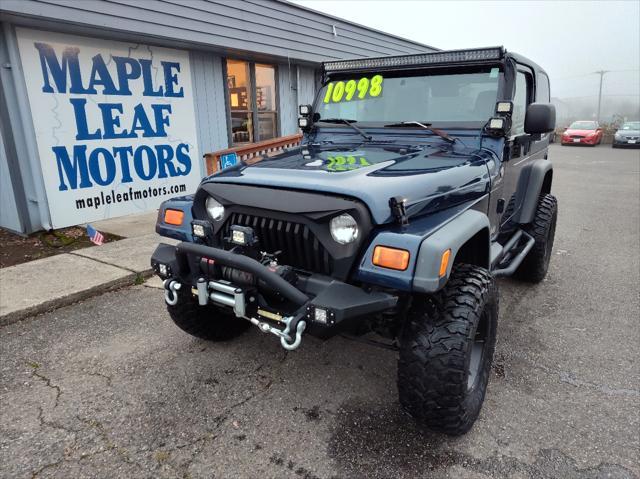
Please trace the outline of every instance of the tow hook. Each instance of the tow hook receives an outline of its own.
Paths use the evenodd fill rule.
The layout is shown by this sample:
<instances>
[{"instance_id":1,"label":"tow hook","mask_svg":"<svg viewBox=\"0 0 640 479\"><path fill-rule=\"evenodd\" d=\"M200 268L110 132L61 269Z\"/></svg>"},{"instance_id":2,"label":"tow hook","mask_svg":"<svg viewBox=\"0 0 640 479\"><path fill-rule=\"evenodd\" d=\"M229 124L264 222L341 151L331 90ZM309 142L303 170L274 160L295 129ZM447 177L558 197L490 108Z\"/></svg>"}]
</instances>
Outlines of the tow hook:
<instances>
[{"instance_id":1,"label":"tow hook","mask_svg":"<svg viewBox=\"0 0 640 479\"><path fill-rule=\"evenodd\" d=\"M173 306L177 304L178 300L178 291L182 287L181 283L173 279L168 279L164 281L163 285L165 289L164 293L165 301L168 305Z\"/></svg>"},{"instance_id":2,"label":"tow hook","mask_svg":"<svg viewBox=\"0 0 640 479\"><path fill-rule=\"evenodd\" d=\"M258 327L262 332L274 334L280 338L281 346L285 349L291 351L296 349L300 346L302 339L302 335L306 327L306 322L300 317L289 316L282 318L282 321L285 325L285 329L281 330L255 318L245 318ZM291 333L295 328L295 333L292 339Z\"/></svg>"},{"instance_id":3,"label":"tow hook","mask_svg":"<svg viewBox=\"0 0 640 479\"><path fill-rule=\"evenodd\" d=\"M302 334L306 327L306 321L305 321L299 317L297 319L293 317L287 317L289 321L285 321L286 327L283 332L286 336L281 336L280 339L281 345L284 349L289 350L294 350L298 348L301 342L302 338ZM295 329L295 339L292 340L291 335L292 329Z\"/></svg>"}]
</instances>

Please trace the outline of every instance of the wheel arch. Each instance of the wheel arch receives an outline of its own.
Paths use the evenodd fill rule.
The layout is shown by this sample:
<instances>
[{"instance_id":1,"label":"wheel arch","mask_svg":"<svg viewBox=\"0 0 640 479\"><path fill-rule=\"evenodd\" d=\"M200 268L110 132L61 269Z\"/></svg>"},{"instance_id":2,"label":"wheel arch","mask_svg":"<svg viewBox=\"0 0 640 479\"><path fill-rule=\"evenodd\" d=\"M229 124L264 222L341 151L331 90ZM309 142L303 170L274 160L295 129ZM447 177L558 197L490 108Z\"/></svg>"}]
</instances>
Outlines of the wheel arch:
<instances>
[{"instance_id":1,"label":"wheel arch","mask_svg":"<svg viewBox=\"0 0 640 479\"><path fill-rule=\"evenodd\" d=\"M453 264L463 262L489 269L490 257L490 226L489 219L485 213L475 210L467 210L444 225L422 241L418 253L412 287L415 292L429 293L437 291L445 285L451 273ZM440 268L443 254L450 249L450 256L445 274L440 277Z\"/></svg>"},{"instance_id":2,"label":"wheel arch","mask_svg":"<svg viewBox=\"0 0 640 479\"><path fill-rule=\"evenodd\" d=\"M489 228L485 227L477 232L460 247L452 261L453 264L459 263L463 263L481 267L489 270L490 262L490 235Z\"/></svg>"},{"instance_id":3,"label":"wheel arch","mask_svg":"<svg viewBox=\"0 0 640 479\"><path fill-rule=\"evenodd\" d=\"M531 164L529 175L519 216L517 222L521 224L528 224L533 220L540 195L550 193L553 179L553 166L550 160L546 159L539 159Z\"/></svg>"}]
</instances>

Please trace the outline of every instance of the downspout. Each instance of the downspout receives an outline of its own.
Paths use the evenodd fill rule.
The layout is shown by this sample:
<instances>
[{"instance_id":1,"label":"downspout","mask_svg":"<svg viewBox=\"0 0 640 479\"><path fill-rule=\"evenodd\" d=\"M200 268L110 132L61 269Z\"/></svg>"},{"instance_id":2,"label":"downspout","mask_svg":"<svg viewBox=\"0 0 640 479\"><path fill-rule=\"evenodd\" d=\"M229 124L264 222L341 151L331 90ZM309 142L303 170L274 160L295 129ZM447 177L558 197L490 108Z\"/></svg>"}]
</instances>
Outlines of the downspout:
<instances>
[{"instance_id":1,"label":"downspout","mask_svg":"<svg viewBox=\"0 0 640 479\"><path fill-rule=\"evenodd\" d=\"M36 141L29 102L16 39L16 34L12 25L7 22L3 22L2 27L11 65L11 72L17 99L21 126L23 130L28 156L26 160L29 166L33 189L27 196L27 201L37 204L40 217L40 226L47 231L52 228L45 187Z\"/></svg>"}]
</instances>

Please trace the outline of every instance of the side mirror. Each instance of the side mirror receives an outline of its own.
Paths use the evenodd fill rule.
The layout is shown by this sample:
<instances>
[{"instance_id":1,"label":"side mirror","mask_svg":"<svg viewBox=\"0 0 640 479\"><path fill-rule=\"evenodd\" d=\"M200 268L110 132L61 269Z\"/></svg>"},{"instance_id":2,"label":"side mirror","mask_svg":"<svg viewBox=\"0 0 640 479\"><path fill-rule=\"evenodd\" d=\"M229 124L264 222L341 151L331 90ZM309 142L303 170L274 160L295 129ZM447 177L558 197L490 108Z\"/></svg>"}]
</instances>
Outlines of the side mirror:
<instances>
[{"instance_id":1,"label":"side mirror","mask_svg":"<svg viewBox=\"0 0 640 479\"><path fill-rule=\"evenodd\" d=\"M555 129L556 119L556 111L554 105L547 103L533 103L528 106L526 113L524 129L526 134L542 134L551 132Z\"/></svg>"}]
</instances>

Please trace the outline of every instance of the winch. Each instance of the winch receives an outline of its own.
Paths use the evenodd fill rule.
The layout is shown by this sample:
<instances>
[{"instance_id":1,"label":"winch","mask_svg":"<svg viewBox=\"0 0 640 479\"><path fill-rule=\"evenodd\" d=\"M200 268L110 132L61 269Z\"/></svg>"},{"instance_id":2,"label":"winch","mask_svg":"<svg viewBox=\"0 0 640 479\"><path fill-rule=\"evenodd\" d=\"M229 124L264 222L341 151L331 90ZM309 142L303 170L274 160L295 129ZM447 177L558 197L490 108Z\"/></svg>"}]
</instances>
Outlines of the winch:
<instances>
[{"instance_id":1,"label":"winch","mask_svg":"<svg viewBox=\"0 0 640 479\"><path fill-rule=\"evenodd\" d=\"M282 347L288 350L296 350L301 343L303 333L307 325L306 320L306 312L292 316L284 316L280 314L267 311L258 307L258 299L256 290L252 288L243 288L225 280L210 280L200 277L196 283L196 292L199 305L204 307L211 302L232 308L236 317L247 320L258 327L260 331L271 333L279 337ZM178 292L182 287L181 283L174 279L166 279L164 283L166 303L171 306L176 305L179 299ZM266 320L259 320L258 315L284 325L283 329L273 326ZM240 270L235 270L241 274Z\"/></svg>"}]
</instances>

